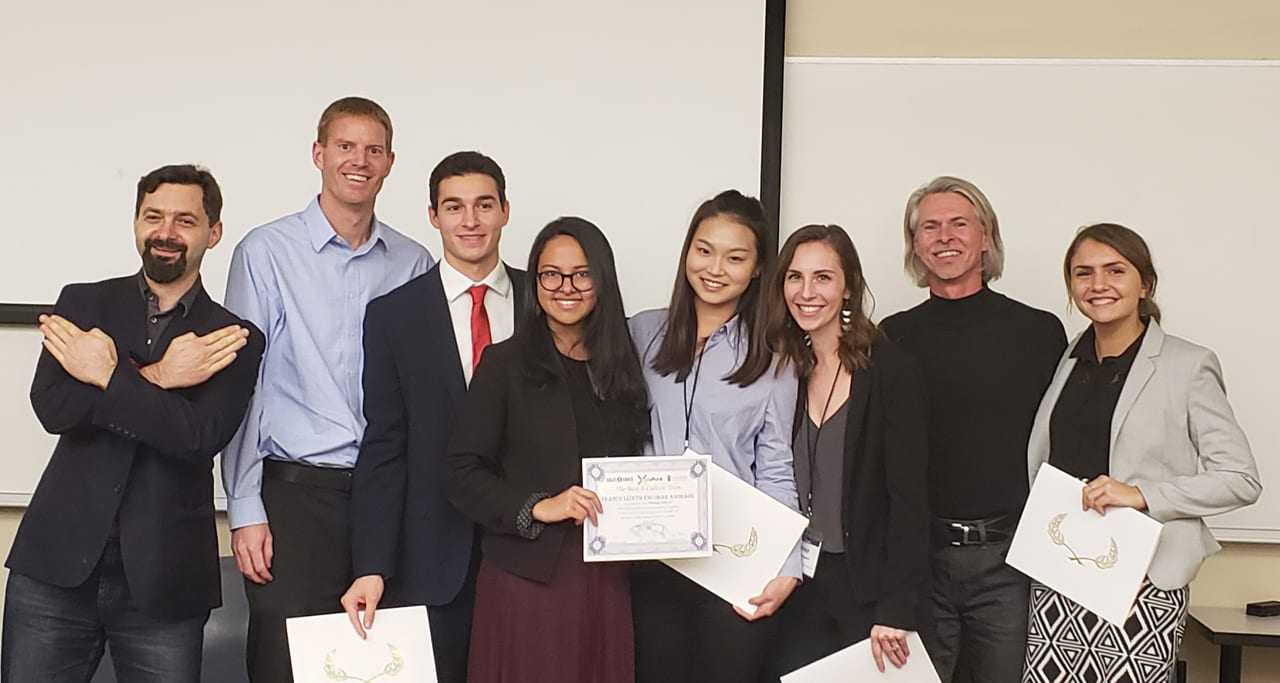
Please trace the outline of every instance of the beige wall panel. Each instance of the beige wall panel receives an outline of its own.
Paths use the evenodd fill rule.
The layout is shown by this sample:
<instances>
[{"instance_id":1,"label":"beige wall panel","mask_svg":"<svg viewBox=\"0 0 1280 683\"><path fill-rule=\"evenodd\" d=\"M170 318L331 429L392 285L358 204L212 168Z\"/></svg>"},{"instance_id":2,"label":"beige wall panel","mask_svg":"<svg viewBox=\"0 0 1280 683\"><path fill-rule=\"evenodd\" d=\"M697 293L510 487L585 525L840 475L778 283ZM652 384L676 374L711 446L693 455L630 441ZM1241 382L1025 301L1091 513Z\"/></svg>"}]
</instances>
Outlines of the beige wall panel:
<instances>
[{"instance_id":1,"label":"beige wall panel","mask_svg":"<svg viewBox=\"0 0 1280 683\"><path fill-rule=\"evenodd\" d=\"M788 7L786 45L788 56L841 57L950 57L1200 59L1280 59L1280 3L1273 0L1165 0L1078 0L1067 3L1015 0L903 0L872 2L868 0L789 0Z\"/></svg>"}]
</instances>

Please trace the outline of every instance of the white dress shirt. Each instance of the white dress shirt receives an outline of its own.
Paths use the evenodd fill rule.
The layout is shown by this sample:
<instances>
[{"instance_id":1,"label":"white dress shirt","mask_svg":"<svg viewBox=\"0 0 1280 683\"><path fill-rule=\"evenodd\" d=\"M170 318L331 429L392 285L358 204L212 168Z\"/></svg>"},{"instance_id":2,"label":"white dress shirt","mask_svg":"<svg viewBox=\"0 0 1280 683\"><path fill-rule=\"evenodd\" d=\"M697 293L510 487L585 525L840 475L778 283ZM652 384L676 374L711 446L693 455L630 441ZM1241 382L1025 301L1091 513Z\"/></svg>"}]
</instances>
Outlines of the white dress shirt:
<instances>
[{"instance_id":1,"label":"white dress shirt","mask_svg":"<svg viewBox=\"0 0 1280 683\"><path fill-rule=\"evenodd\" d=\"M491 343L497 343L511 337L514 330L514 297L512 286L505 267L501 261L482 281L474 282L450 265L445 258L439 262L442 286L447 300L465 380L469 386L473 374L471 322L472 298L468 292L472 286L483 284L489 287L485 295L484 304L490 327Z\"/></svg>"}]
</instances>

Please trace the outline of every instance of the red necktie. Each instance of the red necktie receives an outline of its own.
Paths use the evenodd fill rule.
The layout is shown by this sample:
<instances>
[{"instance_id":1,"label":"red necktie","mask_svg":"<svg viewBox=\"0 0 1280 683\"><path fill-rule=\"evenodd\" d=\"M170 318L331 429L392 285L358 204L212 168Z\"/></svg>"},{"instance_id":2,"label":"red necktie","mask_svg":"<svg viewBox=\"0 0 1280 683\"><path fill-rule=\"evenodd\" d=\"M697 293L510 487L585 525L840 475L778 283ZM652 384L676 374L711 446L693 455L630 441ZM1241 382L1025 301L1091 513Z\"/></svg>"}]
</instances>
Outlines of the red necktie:
<instances>
[{"instance_id":1,"label":"red necktie","mask_svg":"<svg viewBox=\"0 0 1280 683\"><path fill-rule=\"evenodd\" d=\"M472 365L473 372L480 361L483 351L491 342L491 334L488 317L484 304L485 295L488 289L487 285L482 284L470 287L468 291L472 298L471 323Z\"/></svg>"}]
</instances>

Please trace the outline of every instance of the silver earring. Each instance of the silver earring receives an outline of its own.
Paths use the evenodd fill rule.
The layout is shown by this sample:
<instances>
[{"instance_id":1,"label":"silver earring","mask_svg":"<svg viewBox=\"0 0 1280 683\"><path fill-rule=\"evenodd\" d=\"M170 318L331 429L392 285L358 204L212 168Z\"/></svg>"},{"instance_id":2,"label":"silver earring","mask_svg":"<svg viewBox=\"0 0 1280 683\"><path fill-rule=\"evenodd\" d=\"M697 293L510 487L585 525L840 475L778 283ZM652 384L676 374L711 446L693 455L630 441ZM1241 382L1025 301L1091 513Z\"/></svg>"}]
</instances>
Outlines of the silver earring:
<instances>
[{"instance_id":1,"label":"silver earring","mask_svg":"<svg viewBox=\"0 0 1280 683\"><path fill-rule=\"evenodd\" d=\"M842 331L847 332L851 330L853 313L851 307L851 303L849 299L844 299L843 305L841 311L841 325Z\"/></svg>"}]
</instances>

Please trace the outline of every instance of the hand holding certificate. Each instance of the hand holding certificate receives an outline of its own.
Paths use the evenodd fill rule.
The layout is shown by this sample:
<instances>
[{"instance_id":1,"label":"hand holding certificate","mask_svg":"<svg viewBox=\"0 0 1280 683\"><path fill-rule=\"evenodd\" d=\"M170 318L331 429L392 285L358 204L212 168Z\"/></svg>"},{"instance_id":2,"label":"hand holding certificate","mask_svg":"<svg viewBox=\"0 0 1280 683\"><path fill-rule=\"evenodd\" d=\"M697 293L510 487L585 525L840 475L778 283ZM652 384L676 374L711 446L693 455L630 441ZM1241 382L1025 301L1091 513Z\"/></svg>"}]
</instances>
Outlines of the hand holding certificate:
<instances>
[{"instance_id":1,"label":"hand holding certificate","mask_svg":"<svg viewBox=\"0 0 1280 683\"><path fill-rule=\"evenodd\" d=\"M583 486L597 495L604 510L596 516L595 523L588 521L584 527L583 559L587 562L704 557L711 556L711 488L708 458L700 456L636 456L583 459Z\"/></svg>"},{"instance_id":2,"label":"hand holding certificate","mask_svg":"<svg viewBox=\"0 0 1280 683\"><path fill-rule=\"evenodd\" d=\"M376 625L368 630L367 639L361 639L353 630L345 613L292 618L285 620L294 683L332 683L336 681L362 682L394 677L395 681L406 683L434 683L438 681L426 609L422 606L378 610Z\"/></svg>"},{"instance_id":3,"label":"hand holding certificate","mask_svg":"<svg viewBox=\"0 0 1280 683\"><path fill-rule=\"evenodd\" d=\"M1108 507L1105 517L1092 510L1081 511L1083 482L1046 463L1039 470L1006 560L1010 565L1117 626L1124 625L1151 561L1161 532L1161 524L1135 509L1124 507Z\"/></svg>"},{"instance_id":4,"label":"hand holding certificate","mask_svg":"<svg viewBox=\"0 0 1280 683\"><path fill-rule=\"evenodd\" d=\"M735 475L713 463L710 467L712 489L713 555L700 559L663 560L667 565L748 614L755 614L757 607L748 602L777 577L785 561L795 548L808 521L802 514L784 505Z\"/></svg>"},{"instance_id":5,"label":"hand holding certificate","mask_svg":"<svg viewBox=\"0 0 1280 683\"><path fill-rule=\"evenodd\" d=\"M870 638L816 661L781 677L782 683L829 683L833 681L883 681L887 683L939 683L939 678L918 634L912 632L907 635L907 646L910 654L902 668L887 665L884 672L879 671L873 657Z\"/></svg>"}]
</instances>

